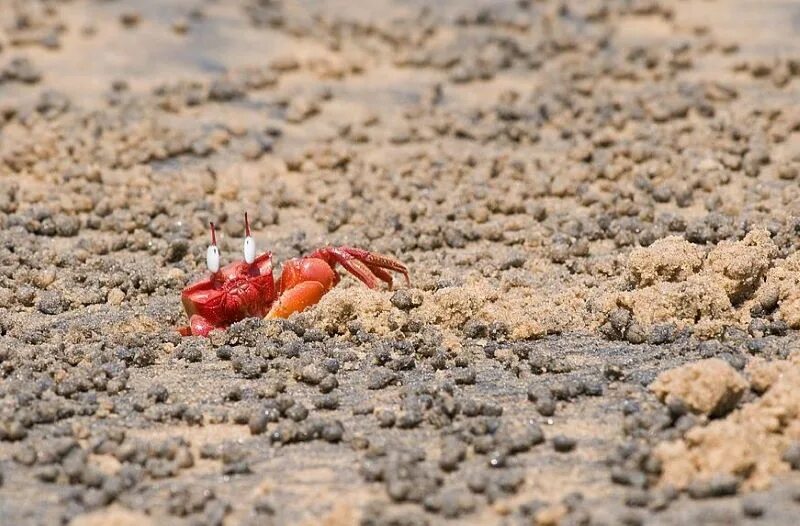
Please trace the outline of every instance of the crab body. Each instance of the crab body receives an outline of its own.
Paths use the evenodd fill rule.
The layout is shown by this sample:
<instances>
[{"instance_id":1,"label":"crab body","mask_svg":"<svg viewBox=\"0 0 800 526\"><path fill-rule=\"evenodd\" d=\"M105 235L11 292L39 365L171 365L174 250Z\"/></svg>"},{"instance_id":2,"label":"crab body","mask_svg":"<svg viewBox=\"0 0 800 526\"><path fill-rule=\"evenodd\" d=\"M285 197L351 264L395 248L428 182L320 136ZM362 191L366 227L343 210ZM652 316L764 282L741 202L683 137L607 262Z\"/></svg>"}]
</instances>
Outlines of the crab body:
<instances>
[{"instance_id":1,"label":"crab body","mask_svg":"<svg viewBox=\"0 0 800 526\"><path fill-rule=\"evenodd\" d=\"M272 254L267 252L255 257L255 249L246 219L245 260L231 263L219 268L219 255L212 223L212 241L207 258L211 274L189 285L182 291L181 300L189 320L189 326L180 328L181 334L207 336L213 329L225 329L231 324L249 317L285 318L318 302L341 279L334 269L338 263L370 288L376 288L381 280L391 288L392 278L388 271L401 272L408 283L408 273L405 266L392 258L353 247L324 247L306 256L285 261L279 278L273 278Z\"/></svg>"},{"instance_id":2,"label":"crab body","mask_svg":"<svg viewBox=\"0 0 800 526\"><path fill-rule=\"evenodd\" d=\"M193 334L204 334L216 327L224 327L235 321L249 317L264 317L276 298L275 285L271 265L271 254L266 253L259 257L252 266L242 262L233 262L223 267L216 273L207 276L188 286L182 291L181 298L185 310L190 319L190 325ZM208 325L208 330L194 330L203 328Z\"/></svg>"}]
</instances>

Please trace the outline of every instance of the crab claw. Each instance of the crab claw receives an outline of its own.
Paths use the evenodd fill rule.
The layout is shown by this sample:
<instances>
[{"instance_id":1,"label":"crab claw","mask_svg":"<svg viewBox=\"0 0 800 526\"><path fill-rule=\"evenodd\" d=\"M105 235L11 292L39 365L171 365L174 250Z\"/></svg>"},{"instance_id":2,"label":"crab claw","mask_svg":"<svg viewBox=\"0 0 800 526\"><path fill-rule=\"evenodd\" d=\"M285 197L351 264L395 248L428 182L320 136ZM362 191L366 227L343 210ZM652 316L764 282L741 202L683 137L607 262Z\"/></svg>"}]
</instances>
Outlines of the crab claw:
<instances>
[{"instance_id":1,"label":"crab claw","mask_svg":"<svg viewBox=\"0 0 800 526\"><path fill-rule=\"evenodd\" d=\"M279 282L280 294L267 315L268 318L287 318L293 313L301 311L319 302L323 295L338 283L340 279L334 268L338 263L370 288L376 288L381 281L392 287L392 277L389 270L403 273L407 283L409 282L407 268L401 263L389 257L356 248L343 246L322 248L304 257L287 261L284 265Z\"/></svg>"},{"instance_id":2,"label":"crab claw","mask_svg":"<svg viewBox=\"0 0 800 526\"><path fill-rule=\"evenodd\" d=\"M272 307L266 317L269 318L288 318L292 313L302 311L309 307L318 303L327 290L323 284L317 281L305 281L295 285L281 294Z\"/></svg>"}]
</instances>

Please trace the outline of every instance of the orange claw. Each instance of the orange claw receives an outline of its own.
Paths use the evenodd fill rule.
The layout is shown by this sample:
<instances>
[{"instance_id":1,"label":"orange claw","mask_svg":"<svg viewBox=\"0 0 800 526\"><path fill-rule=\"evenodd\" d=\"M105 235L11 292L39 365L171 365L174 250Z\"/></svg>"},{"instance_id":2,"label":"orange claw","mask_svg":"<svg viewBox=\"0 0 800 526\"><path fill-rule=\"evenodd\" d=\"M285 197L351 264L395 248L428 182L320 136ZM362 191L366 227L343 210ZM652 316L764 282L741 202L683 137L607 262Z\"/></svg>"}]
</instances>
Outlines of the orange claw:
<instances>
[{"instance_id":1,"label":"orange claw","mask_svg":"<svg viewBox=\"0 0 800 526\"><path fill-rule=\"evenodd\" d=\"M327 247L318 250L305 257L288 261L284 264L279 285L280 296L267 315L268 318L285 318L319 302L322 296L338 283L339 276L334 269L338 263L370 288L376 288L381 281L392 287L392 277L388 269L402 273L408 283L408 271L403 264L389 257L350 247Z\"/></svg>"},{"instance_id":2,"label":"orange claw","mask_svg":"<svg viewBox=\"0 0 800 526\"><path fill-rule=\"evenodd\" d=\"M285 318L291 315L319 302L322 296L332 288L338 281L338 276L328 263L322 259L307 257L287 261L283 266L279 287L280 295L266 316L270 318Z\"/></svg>"},{"instance_id":3,"label":"orange claw","mask_svg":"<svg viewBox=\"0 0 800 526\"><path fill-rule=\"evenodd\" d=\"M332 288L339 280L338 276L328 263L321 259L310 257L298 259L293 259L284 263L282 273L280 279L279 292L283 293L293 288L303 282L311 281L318 282L323 286L326 292Z\"/></svg>"},{"instance_id":4,"label":"orange claw","mask_svg":"<svg viewBox=\"0 0 800 526\"><path fill-rule=\"evenodd\" d=\"M324 285L317 281L304 281L295 285L281 294L270 310L266 317L269 318L288 318L292 313L301 311L319 302L322 297L327 291Z\"/></svg>"}]
</instances>

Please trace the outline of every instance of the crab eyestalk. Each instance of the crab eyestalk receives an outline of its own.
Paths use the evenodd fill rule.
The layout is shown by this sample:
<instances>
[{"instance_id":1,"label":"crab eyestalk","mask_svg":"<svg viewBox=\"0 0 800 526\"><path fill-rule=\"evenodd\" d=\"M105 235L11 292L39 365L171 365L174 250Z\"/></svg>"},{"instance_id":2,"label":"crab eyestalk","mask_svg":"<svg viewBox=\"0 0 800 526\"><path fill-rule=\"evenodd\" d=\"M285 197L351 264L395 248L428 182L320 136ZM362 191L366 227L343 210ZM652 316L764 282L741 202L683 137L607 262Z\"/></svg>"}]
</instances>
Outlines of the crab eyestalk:
<instances>
[{"instance_id":1,"label":"crab eyestalk","mask_svg":"<svg viewBox=\"0 0 800 526\"><path fill-rule=\"evenodd\" d=\"M207 267L212 274L216 274L219 270L220 266L220 255L216 240L214 223L210 221L211 243L207 250L206 259Z\"/></svg>"},{"instance_id":2,"label":"crab eyestalk","mask_svg":"<svg viewBox=\"0 0 800 526\"><path fill-rule=\"evenodd\" d=\"M255 242L251 234L247 212L245 212L245 230L246 236L244 242L244 259L247 264L251 264L255 261L256 255L256 249Z\"/></svg>"}]
</instances>

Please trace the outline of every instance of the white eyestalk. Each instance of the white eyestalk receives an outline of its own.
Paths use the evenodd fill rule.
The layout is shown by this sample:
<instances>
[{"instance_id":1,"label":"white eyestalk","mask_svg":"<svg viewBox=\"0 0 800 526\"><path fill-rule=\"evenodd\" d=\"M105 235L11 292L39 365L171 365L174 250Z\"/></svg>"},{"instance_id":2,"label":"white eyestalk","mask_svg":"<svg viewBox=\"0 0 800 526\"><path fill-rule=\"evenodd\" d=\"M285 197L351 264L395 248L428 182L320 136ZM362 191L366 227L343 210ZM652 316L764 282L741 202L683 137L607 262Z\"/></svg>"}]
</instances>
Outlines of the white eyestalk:
<instances>
[{"instance_id":1,"label":"white eyestalk","mask_svg":"<svg viewBox=\"0 0 800 526\"><path fill-rule=\"evenodd\" d=\"M206 260L207 266L210 272L214 274L220 269L220 255L216 240L214 223L210 222L211 238L211 245L207 248Z\"/></svg>"},{"instance_id":2,"label":"white eyestalk","mask_svg":"<svg viewBox=\"0 0 800 526\"><path fill-rule=\"evenodd\" d=\"M245 212L245 220L246 236L244 242L244 259L247 264L251 264L255 261L256 255L256 249L255 242L251 234L248 218L247 212Z\"/></svg>"}]
</instances>

